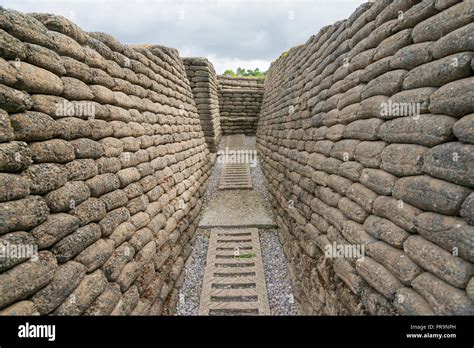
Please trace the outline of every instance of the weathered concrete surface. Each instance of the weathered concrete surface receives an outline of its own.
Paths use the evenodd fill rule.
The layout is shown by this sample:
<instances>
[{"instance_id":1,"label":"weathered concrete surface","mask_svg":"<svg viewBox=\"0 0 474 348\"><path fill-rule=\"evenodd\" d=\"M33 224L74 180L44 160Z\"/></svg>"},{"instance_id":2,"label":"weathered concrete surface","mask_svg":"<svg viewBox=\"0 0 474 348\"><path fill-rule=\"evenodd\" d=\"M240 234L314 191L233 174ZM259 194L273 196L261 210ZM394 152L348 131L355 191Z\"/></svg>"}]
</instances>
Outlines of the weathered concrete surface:
<instances>
[{"instance_id":1,"label":"weathered concrete surface","mask_svg":"<svg viewBox=\"0 0 474 348\"><path fill-rule=\"evenodd\" d=\"M275 224L271 210L269 206L265 204L263 198L258 192L249 190L234 190L230 191L218 191L210 202L203 208L202 217L198 227L252 227L267 228L274 227Z\"/></svg>"}]
</instances>

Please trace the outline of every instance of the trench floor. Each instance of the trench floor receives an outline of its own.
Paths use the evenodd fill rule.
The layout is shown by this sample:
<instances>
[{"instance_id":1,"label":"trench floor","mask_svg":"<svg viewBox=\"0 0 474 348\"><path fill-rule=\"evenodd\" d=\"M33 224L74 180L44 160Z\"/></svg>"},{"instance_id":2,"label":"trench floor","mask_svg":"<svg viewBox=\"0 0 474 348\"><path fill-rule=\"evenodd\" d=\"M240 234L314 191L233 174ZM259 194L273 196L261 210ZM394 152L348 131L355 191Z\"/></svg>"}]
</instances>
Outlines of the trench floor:
<instances>
[{"instance_id":1,"label":"trench floor","mask_svg":"<svg viewBox=\"0 0 474 348\"><path fill-rule=\"evenodd\" d=\"M192 253L185 266L185 278L180 292L176 311L178 315L296 315L297 309L286 266L286 259L277 235L277 229L268 199L265 182L256 157L255 138L242 135L223 136L219 149L225 148L230 151L237 150L246 150L240 156L250 156L249 160L241 161L241 157L231 157L227 154L221 154L217 157L215 170L206 193L198 230Z\"/></svg>"}]
</instances>

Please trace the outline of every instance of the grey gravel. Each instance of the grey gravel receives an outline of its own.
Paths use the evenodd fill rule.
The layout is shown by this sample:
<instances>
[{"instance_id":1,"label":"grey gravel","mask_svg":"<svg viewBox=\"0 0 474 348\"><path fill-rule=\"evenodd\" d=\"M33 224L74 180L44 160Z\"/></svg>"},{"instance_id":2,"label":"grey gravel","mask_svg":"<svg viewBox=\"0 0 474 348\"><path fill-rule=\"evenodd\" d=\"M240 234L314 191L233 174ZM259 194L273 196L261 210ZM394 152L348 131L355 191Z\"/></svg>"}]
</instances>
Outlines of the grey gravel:
<instances>
[{"instance_id":1,"label":"grey gravel","mask_svg":"<svg viewBox=\"0 0 474 348\"><path fill-rule=\"evenodd\" d=\"M218 188L221 171L222 167L222 163L219 163L219 158L217 158L214 165L213 171L210 178L209 177L208 185L207 189L202 198L203 200L203 204L206 204L211 198L217 190Z\"/></svg>"},{"instance_id":2,"label":"grey gravel","mask_svg":"<svg viewBox=\"0 0 474 348\"><path fill-rule=\"evenodd\" d=\"M267 188L267 183L260 166L260 159L258 158L255 164L250 164L253 188L262 195L266 203L270 202L269 201L269 194ZM246 144L255 148L256 140L256 136L245 136Z\"/></svg>"},{"instance_id":3,"label":"grey gravel","mask_svg":"<svg viewBox=\"0 0 474 348\"><path fill-rule=\"evenodd\" d=\"M263 197L265 202L268 203L269 201L269 193L267 189L267 183L265 178L261 169L259 160L258 159L257 165L253 167L251 165L251 175L253 188Z\"/></svg>"},{"instance_id":4,"label":"grey gravel","mask_svg":"<svg viewBox=\"0 0 474 348\"><path fill-rule=\"evenodd\" d=\"M264 230L259 230L261 248L263 263L265 277L271 314L276 316L280 315L289 316L298 315L297 302L293 294L292 287L287 268L287 261L281 244L278 238L277 231L266 229Z\"/></svg>"},{"instance_id":5,"label":"grey gravel","mask_svg":"<svg viewBox=\"0 0 474 348\"><path fill-rule=\"evenodd\" d=\"M256 144L256 136L254 135L246 135L245 137L245 141L247 146L254 146L255 148Z\"/></svg>"},{"instance_id":6,"label":"grey gravel","mask_svg":"<svg viewBox=\"0 0 474 348\"><path fill-rule=\"evenodd\" d=\"M201 229L197 229L196 236L191 254L185 265L185 278L182 286L179 290L176 314L183 316L194 316L198 315L201 290L205 267L206 265L206 259L209 241L209 230Z\"/></svg>"},{"instance_id":7,"label":"grey gravel","mask_svg":"<svg viewBox=\"0 0 474 348\"><path fill-rule=\"evenodd\" d=\"M278 239L276 230L259 229L262 257L271 315L280 316L293 316L298 314L297 302L293 295L292 288L286 265L287 264L283 249ZM184 316L198 316L201 289L203 280L209 239L209 230L203 229L198 229L196 233L196 237L191 254L185 265L185 278L179 293L176 314Z\"/></svg>"},{"instance_id":8,"label":"grey gravel","mask_svg":"<svg viewBox=\"0 0 474 348\"><path fill-rule=\"evenodd\" d=\"M220 151L224 151L226 147L226 136L222 136L219 143L217 147L218 152Z\"/></svg>"}]
</instances>

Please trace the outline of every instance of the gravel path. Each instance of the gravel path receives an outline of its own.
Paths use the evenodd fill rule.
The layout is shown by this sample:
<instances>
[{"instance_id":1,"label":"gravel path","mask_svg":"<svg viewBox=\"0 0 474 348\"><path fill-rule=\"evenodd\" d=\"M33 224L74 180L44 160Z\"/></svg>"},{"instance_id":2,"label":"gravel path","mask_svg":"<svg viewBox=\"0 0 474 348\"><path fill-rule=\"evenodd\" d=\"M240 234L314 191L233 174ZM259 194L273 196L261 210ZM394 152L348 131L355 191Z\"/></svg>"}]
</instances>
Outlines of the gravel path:
<instances>
[{"instance_id":1,"label":"gravel path","mask_svg":"<svg viewBox=\"0 0 474 348\"><path fill-rule=\"evenodd\" d=\"M252 183L254 190L261 194L266 202L269 202L269 193L268 193L266 180L261 169L259 161L258 161L256 166L255 167L251 167L251 173Z\"/></svg>"},{"instance_id":2,"label":"gravel path","mask_svg":"<svg viewBox=\"0 0 474 348\"><path fill-rule=\"evenodd\" d=\"M206 264L206 259L209 239L208 238L209 230L198 229L196 233L196 237L192 252L185 265L185 279L178 296L177 311L176 310L177 315L198 315L201 290L203 277Z\"/></svg>"},{"instance_id":3,"label":"gravel path","mask_svg":"<svg viewBox=\"0 0 474 348\"><path fill-rule=\"evenodd\" d=\"M277 231L273 229L259 229L261 248L269 302L272 315L297 315L298 312L287 270L287 262L277 235ZM199 228L196 233L196 237L191 254L185 265L185 279L178 295L177 315L198 315L200 296L206 261L210 230ZM269 196L265 179L261 170L259 161L256 166L251 168L252 181L254 190L261 194L268 203ZM218 186L222 165L217 160L206 192L202 198L205 205L214 195ZM255 145L255 136L246 136L246 145Z\"/></svg>"},{"instance_id":4,"label":"gravel path","mask_svg":"<svg viewBox=\"0 0 474 348\"><path fill-rule=\"evenodd\" d=\"M265 202L269 202L269 194L267 188L267 184L260 166L259 158L258 160L257 158L256 165L250 165L253 188L258 192L264 197ZM246 145L251 146L255 148L256 144L256 136L245 136Z\"/></svg>"},{"instance_id":5,"label":"gravel path","mask_svg":"<svg viewBox=\"0 0 474 348\"><path fill-rule=\"evenodd\" d=\"M287 269L287 262L280 242L278 238L276 230L259 230L262 256L270 309L272 315L297 315L298 312L296 302L292 292L292 288Z\"/></svg>"},{"instance_id":6,"label":"gravel path","mask_svg":"<svg viewBox=\"0 0 474 348\"><path fill-rule=\"evenodd\" d=\"M203 205L207 203L212 197L217 190L218 189L220 174L221 174L222 164L220 163L218 157L215 162L214 168L210 178L209 179L208 186L206 191L203 196Z\"/></svg>"},{"instance_id":7,"label":"gravel path","mask_svg":"<svg viewBox=\"0 0 474 348\"><path fill-rule=\"evenodd\" d=\"M256 136L254 135L246 135L245 137L245 141L247 146L254 146L255 148L256 144Z\"/></svg>"}]
</instances>

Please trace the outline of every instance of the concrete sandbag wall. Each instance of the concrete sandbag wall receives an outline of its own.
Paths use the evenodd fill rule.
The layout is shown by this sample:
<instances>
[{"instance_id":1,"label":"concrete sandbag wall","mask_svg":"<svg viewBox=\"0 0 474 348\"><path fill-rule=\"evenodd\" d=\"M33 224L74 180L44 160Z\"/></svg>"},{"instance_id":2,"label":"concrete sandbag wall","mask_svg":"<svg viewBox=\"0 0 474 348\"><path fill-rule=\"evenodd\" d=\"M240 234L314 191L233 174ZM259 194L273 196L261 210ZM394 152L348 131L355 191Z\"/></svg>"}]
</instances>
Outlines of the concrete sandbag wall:
<instances>
[{"instance_id":1,"label":"concrete sandbag wall","mask_svg":"<svg viewBox=\"0 0 474 348\"><path fill-rule=\"evenodd\" d=\"M218 76L219 84L219 98L221 127L223 135L234 134L255 134L262 100L264 91L264 80L256 78L239 78L223 76Z\"/></svg>"},{"instance_id":2,"label":"concrete sandbag wall","mask_svg":"<svg viewBox=\"0 0 474 348\"><path fill-rule=\"evenodd\" d=\"M206 141L211 152L217 152L217 147L221 138L220 117L219 111L218 86L217 75L211 62L207 58L185 57L183 61L191 87Z\"/></svg>"},{"instance_id":3,"label":"concrete sandbag wall","mask_svg":"<svg viewBox=\"0 0 474 348\"><path fill-rule=\"evenodd\" d=\"M0 314L102 315L113 314L129 315L168 314L176 299L184 262L188 256L206 182L212 165L189 83L181 60L176 50L159 46L125 46L106 34L85 32L63 17L45 14L26 14L0 9L0 201L0 242L2 246L0 262ZM39 250L34 257L17 253L21 246Z\"/></svg>"},{"instance_id":4,"label":"concrete sandbag wall","mask_svg":"<svg viewBox=\"0 0 474 348\"><path fill-rule=\"evenodd\" d=\"M267 74L262 110L258 125L257 140L264 173L268 182L297 298L305 314L404 314L472 315L474 295L473 267L474 223L474 87L474 3L470 1L424 0L379 0L363 5L348 19L323 28L305 44L292 49L273 62ZM358 259L339 251L339 246L359 247L365 257Z\"/></svg>"}]
</instances>

